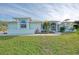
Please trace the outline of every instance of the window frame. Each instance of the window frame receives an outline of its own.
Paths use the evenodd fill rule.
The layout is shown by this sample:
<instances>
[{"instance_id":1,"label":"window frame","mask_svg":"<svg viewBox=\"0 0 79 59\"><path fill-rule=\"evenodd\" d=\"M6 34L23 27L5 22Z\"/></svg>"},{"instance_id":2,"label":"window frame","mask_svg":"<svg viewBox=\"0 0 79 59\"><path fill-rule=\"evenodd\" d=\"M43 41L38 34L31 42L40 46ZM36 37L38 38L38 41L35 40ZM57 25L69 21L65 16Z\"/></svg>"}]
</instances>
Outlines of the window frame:
<instances>
[{"instance_id":1,"label":"window frame","mask_svg":"<svg viewBox=\"0 0 79 59\"><path fill-rule=\"evenodd\" d=\"M27 24L25 20L21 20L20 23L20 28L22 29L26 29L27 28ZM23 23L23 21L24 21L24 22Z\"/></svg>"}]
</instances>

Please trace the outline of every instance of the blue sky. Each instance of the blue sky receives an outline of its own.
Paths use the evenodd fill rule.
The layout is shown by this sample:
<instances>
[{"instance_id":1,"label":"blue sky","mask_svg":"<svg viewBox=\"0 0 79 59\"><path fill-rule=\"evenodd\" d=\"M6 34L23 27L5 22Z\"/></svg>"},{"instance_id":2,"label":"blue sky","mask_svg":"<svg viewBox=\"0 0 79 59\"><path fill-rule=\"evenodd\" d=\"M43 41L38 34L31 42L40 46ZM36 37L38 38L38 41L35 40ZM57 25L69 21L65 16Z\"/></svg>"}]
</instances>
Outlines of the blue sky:
<instances>
[{"instance_id":1,"label":"blue sky","mask_svg":"<svg viewBox=\"0 0 79 59\"><path fill-rule=\"evenodd\" d=\"M68 18L74 20L75 20L79 19L79 4L75 3L73 4L69 3L63 4L65 3L51 3L47 4L45 3L41 4L43 3L39 4L38 3L36 4L23 3L19 4L21 3L17 4L9 3L10 4L6 3L2 4L4 3L0 3L0 19L12 19L14 17L30 17L34 19L44 20L48 19L46 20L57 20L61 21Z\"/></svg>"}]
</instances>

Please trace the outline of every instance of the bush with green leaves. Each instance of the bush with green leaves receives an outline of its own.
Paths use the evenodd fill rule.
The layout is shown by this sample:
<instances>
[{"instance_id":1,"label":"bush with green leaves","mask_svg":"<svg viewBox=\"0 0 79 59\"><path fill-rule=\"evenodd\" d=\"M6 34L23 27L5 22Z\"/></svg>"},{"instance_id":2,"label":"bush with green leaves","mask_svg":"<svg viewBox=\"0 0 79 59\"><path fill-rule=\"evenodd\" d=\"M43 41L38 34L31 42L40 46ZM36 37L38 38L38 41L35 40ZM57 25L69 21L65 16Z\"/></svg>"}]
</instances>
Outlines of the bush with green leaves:
<instances>
[{"instance_id":1,"label":"bush with green leaves","mask_svg":"<svg viewBox=\"0 0 79 59\"><path fill-rule=\"evenodd\" d=\"M79 25L74 25L74 29L75 29L77 34L79 34Z\"/></svg>"},{"instance_id":2,"label":"bush with green leaves","mask_svg":"<svg viewBox=\"0 0 79 59\"><path fill-rule=\"evenodd\" d=\"M60 27L60 32L65 32L65 27Z\"/></svg>"}]
</instances>

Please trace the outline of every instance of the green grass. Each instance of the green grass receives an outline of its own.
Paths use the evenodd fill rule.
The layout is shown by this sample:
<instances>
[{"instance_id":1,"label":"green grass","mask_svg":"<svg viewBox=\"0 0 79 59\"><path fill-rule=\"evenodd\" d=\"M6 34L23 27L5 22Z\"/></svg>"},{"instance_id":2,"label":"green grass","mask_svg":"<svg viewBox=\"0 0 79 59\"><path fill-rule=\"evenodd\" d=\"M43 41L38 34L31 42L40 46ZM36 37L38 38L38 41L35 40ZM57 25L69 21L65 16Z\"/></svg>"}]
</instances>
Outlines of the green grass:
<instances>
[{"instance_id":1,"label":"green grass","mask_svg":"<svg viewBox=\"0 0 79 59\"><path fill-rule=\"evenodd\" d=\"M72 54L70 55L79 54L79 34L73 33L70 34L66 33L65 34L58 36L0 36L0 54L3 55L7 55L5 54L10 55L26 55L24 54L29 55L42 55L40 54L45 55L50 55L48 54L53 55L62 55L60 54L64 55L68 55Z\"/></svg>"}]
</instances>

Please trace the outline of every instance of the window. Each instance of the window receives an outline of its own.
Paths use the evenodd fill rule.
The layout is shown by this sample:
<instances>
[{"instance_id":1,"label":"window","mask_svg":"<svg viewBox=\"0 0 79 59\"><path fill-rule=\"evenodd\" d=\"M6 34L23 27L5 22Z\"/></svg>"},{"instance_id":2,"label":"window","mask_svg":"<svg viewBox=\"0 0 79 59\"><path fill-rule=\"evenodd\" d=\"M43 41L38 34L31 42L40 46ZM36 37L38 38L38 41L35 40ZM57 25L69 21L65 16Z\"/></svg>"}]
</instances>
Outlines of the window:
<instances>
[{"instance_id":1,"label":"window","mask_svg":"<svg viewBox=\"0 0 79 59\"><path fill-rule=\"evenodd\" d=\"M51 30L56 30L56 23L52 23L51 26Z\"/></svg>"},{"instance_id":2,"label":"window","mask_svg":"<svg viewBox=\"0 0 79 59\"><path fill-rule=\"evenodd\" d=\"M21 24L21 28L26 28L26 24Z\"/></svg>"},{"instance_id":3,"label":"window","mask_svg":"<svg viewBox=\"0 0 79 59\"><path fill-rule=\"evenodd\" d=\"M20 23L20 27L22 28L26 28L26 21L25 20L21 20Z\"/></svg>"}]
</instances>

